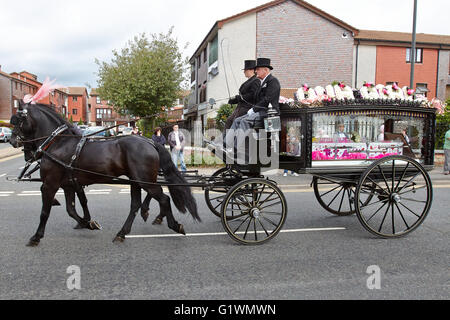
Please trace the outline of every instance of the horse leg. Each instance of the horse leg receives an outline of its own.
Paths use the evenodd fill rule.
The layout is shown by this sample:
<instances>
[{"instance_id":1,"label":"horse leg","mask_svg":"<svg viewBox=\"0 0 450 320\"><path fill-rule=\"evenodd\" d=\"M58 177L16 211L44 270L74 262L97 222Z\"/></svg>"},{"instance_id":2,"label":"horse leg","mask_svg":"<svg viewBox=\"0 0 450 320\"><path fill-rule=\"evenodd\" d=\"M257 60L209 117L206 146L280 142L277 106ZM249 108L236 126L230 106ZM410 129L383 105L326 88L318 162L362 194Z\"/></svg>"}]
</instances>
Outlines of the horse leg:
<instances>
[{"instance_id":1,"label":"horse leg","mask_svg":"<svg viewBox=\"0 0 450 320\"><path fill-rule=\"evenodd\" d=\"M149 208L150 202L152 198L149 193L147 195L142 204L141 209L141 217L143 218L144 222L146 222L149 216Z\"/></svg>"},{"instance_id":2,"label":"horse leg","mask_svg":"<svg viewBox=\"0 0 450 320\"><path fill-rule=\"evenodd\" d=\"M125 240L125 236L131 232L131 228L137 213L141 206L141 189L139 186L131 185L131 206L129 215L125 223L122 228L113 240L113 242L122 242Z\"/></svg>"},{"instance_id":3,"label":"horse leg","mask_svg":"<svg viewBox=\"0 0 450 320\"><path fill-rule=\"evenodd\" d=\"M141 211L141 215L144 221L146 222L149 216L149 205L152 198L153 197L149 194L148 193L142 204ZM154 220L152 223L154 225L161 225L163 221L164 216L161 212Z\"/></svg>"},{"instance_id":4,"label":"horse leg","mask_svg":"<svg viewBox=\"0 0 450 320\"><path fill-rule=\"evenodd\" d=\"M40 218L40 222L37 231L34 236L31 237L27 245L33 247L38 245L40 241L44 236L45 231L45 227L50 214L51 209L53 200L57 191L60 187L51 184L47 184L45 183L41 186L42 202L42 208Z\"/></svg>"},{"instance_id":5,"label":"horse leg","mask_svg":"<svg viewBox=\"0 0 450 320\"><path fill-rule=\"evenodd\" d=\"M100 230L102 229L99 223L95 221L91 220L91 217L87 204L88 201L83 188L81 186L77 186L75 190L83 210L83 220L87 222L88 222L90 231L91 230Z\"/></svg>"},{"instance_id":6,"label":"horse leg","mask_svg":"<svg viewBox=\"0 0 450 320\"><path fill-rule=\"evenodd\" d=\"M178 233L186 235L183 225L178 223L175 219L172 213L170 201L170 197L163 193L162 187L158 187L153 194L153 198L154 198L159 202L160 208L160 215L157 217L161 216L161 221L164 216L166 216L168 225L169 228ZM150 190L147 191L150 192Z\"/></svg>"},{"instance_id":7,"label":"horse leg","mask_svg":"<svg viewBox=\"0 0 450 320\"><path fill-rule=\"evenodd\" d=\"M86 220L82 219L77 213L75 207L75 193L73 189L74 188L66 188L68 187L64 188L63 187L65 196L66 204L66 208L67 212L71 218L73 218L78 223L75 229L80 229L89 228L89 226Z\"/></svg>"}]
</instances>

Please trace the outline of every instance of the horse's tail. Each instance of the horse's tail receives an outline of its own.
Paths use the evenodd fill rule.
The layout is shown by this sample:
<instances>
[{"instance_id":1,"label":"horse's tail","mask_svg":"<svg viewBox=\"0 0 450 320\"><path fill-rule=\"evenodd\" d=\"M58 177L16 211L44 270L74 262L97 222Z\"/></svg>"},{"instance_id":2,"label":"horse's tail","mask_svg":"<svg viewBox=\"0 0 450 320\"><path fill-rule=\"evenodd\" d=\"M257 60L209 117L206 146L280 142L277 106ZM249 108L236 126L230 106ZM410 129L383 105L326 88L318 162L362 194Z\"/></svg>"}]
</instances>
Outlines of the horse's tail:
<instances>
[{"instance_id":1,"label":"horse's tail","mask_svg":"<svg viewBox=\"0 0 450 320\"><path fill-rule=\"evenodd\" d=\"M189 186L173 186L169 185L168 188L173 202L178 210L183 213L186 213L186 208L195 220L201 221L197 211L197 206L196 201L192 194ZM188 184L185 178L181 175L180 171L176 168L171 158L170 154L165 148L165 147L157 143L154 143L156 149L159 155L160 161L160 168L163 172L165 178L169 184Z\"/></svg>"}]
</instances>

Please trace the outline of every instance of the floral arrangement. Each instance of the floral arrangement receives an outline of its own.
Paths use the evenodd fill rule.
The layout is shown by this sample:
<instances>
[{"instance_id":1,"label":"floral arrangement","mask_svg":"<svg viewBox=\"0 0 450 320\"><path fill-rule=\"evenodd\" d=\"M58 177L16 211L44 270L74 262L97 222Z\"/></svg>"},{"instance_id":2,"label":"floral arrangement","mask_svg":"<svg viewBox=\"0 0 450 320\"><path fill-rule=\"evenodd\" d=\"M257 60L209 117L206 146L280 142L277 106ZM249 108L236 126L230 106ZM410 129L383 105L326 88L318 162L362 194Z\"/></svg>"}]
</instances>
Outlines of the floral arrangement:
<instances>
[{"instance_id":1,"label":"floral arrangement","mask_svg":"<svg viewBox=\"0 0 450 320\"><path fill-rule=\"evenodd\" d=\"M302 87L303 90L306 94L308 92L310 88L309 87L305 82Z\"/></svg>"},{"instance_id":2,"label":"floral arrangement","mask_svg":"<svg viewBox=\"0 0 450 320\"><path fill-rule=\"evenodd\" d=\"M369 93L378 88L380 96L370 97L364 96L356 90L355 91L350 87L341 82L334 81L329 87L332 91L325 94L311 94L309 97L295 101L281 96L279 102L282 104L286 104L293 108L314 107L333 105L407 105L412 107L435 108L440 115L445 112L445 105L439 99L434 99L430 102L422 95L415 94L415 90L407 88L405 92L395 82L392 86L392 90L380 85L376 86L373 82L364 82L363 87L367 88ZM341 93L350 93L352 97L341 95L338 97L333 97L333 87L336 85L343 89ZM305 83L301 87L306 94L310 90L314 90ZM402 92L401 97L397 96L392 97L393 90L395 93Z\"/></svg>"}]
</instances>

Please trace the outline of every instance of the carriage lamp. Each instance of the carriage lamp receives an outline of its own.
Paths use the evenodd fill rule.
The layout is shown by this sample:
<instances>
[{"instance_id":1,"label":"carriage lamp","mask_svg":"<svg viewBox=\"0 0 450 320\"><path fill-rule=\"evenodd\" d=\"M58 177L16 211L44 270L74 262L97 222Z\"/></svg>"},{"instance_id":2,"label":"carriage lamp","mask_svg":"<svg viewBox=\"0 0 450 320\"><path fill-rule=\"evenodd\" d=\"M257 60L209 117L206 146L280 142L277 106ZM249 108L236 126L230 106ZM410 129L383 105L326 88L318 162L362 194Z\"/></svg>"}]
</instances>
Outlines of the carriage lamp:
<instances>
[{"instance_id":1,"label":"carriage lamp","mask_svg":"<svg viewBox=\"0 0 450 320\"><path fill-rule=\"evenodd\" d=\"M277 114L272 105L273 104L269 104L267 116L264 120L265 131L268 132L277 132L281 131L281 122L280 118Z\"/></svg>"}]
</instances>

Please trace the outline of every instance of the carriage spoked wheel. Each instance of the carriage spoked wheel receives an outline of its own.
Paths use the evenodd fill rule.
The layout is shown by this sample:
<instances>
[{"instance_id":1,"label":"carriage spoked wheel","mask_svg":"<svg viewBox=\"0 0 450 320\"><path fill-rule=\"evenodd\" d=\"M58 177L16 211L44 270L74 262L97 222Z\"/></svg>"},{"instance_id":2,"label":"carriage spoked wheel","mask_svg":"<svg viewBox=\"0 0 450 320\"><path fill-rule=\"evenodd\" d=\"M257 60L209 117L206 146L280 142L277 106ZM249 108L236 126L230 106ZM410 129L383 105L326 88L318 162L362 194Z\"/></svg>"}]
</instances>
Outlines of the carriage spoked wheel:
<instances>
[{"instance_id":1,"label":"carriage spoked wheel","mask_svg":"<svg viewBox=\"0 0 450 320\"><path fill-rule=\"evenodd\" d=\"M356 182L350 181L341 181L320 177L314 177L313 182L314 193L320 205L329 212L338 216L348 216L356 213L355 205L356 193ZM360 198L360 205L363 206L369 202L373 196L369 192L368 196Z\"/></svg>"},{"instance_id":2,"label":"carriage spoked wheel","mask_svg":"<svg viewBox=\"0 0 450 320\"><path fill-rule=\"evenodd\" d=\"M214 186L210 188L206 188L204 192L206 204L213 214L220 218L221 217L221 213L220 209L224 199L231 186L227 187L222 186L218 187ZM210 181L214 182L219 177L224 179L232 177L232 172L231 174L230 169L225 167L218 170L211 175Z\"/></svg>"},{"instance_id":3,"label":"carriage spoked wheel","mask_svg":"<svg viewBox=\"0 0 450 320\"><path fill-rule=\"evenodd\" d=\"M405 156L390 156L376 161L370 166L367 169L361 177L359 184L356 190L356 210L357 216L362 225L371 233L383 238L395 238L403 236L415 230L425 219L431 207L433 193L431 180L428 174L422 166L415 160ZM368 194L373 196L370 202L363 206L359 205L358 199L362 197L367 197Z\"/></svg>"},{"instance_id":4,"label":"carriage spoked wheel","mask_svg":"<svg viewBox=\"0 0 450 320\"><path fill-rule=\"evenodd\" d=\"M233 240L243 244L261 244L268 241L276 236L280 231L286 219L287 213L287 202L281 190L273 182L259 178L251 178L240 182L233 186L227 193L221 208L221 220L225 230Z\"/></svg>"}]
</instances>

